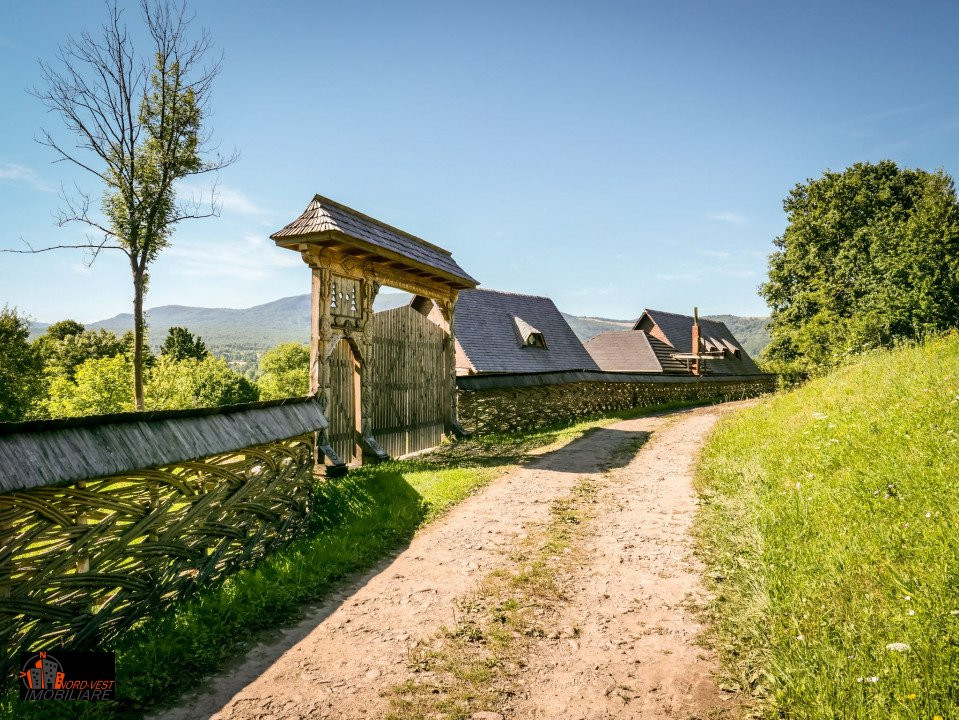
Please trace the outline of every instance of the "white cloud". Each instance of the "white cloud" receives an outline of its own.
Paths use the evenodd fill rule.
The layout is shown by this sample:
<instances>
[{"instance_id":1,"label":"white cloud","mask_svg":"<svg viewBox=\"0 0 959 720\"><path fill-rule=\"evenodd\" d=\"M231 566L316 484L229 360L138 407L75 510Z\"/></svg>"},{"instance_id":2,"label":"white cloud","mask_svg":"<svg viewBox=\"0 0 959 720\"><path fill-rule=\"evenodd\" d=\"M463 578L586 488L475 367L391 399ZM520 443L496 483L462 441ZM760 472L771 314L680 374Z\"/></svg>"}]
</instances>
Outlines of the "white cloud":
<instances>
[{"instance_id":1,"label":"white cloud","mask_svg":"<svg viewBox=\"0 0 959 720\"><path fill-rule=\"evenodd\" d=\"M241 192L227 187L220 187L218 191L218 200L222 204L223 210L245 215L261 215L266 214L264 210Z\"/></svg>"},{"instance_id":2,"label":"white cloud","mask_svg":"<svg viewBox=\"0 0 959 720\"><path fill-rule=\"evenodd\" d=\"M180 273L186 275L210 277L214 276L234 278L240 280L259 280L273 276L276 271L301 265L302 261L297 253L278 248L265 236L248 233L233 241L181 241L172 245L163 255L176 261Z\"/></svg>"},{"instance_id":3,"label":"white cloud","mask_svg":"<svg viewBox=\"0 0 959 720\"><path fill-rule=\"evenodd\" d=\"M707 215L707 219L716 221L725 222L737 225L744 225L747 223L747 219L741 215L731 211L724 211L716 213L711 213Z\"/></svg>"},{"instance_id":4,"label":"white cloud","mask_svg":"<svg viewBox=\"0 0 959 720\"><path fill-rule=\"evenodd\" d=\"M45 192L55 192L57 188L45 182L32 168L13 163L0 163L0 181L5 181L25 184L38 190Z\"/></svg>"},{"instance_id":5,"label":"white cloud","mask_svg":"<svg viewBox=\"0 0 959 720\"><path fill-rule=\"evenodd\" d=\"M263 209L241 191L219 184L216 188L216 199L217 203L225 214L235 214L249 216L262 216L267 215L267 211ZM190 197L193 201L208 206L211 195L211 188L187 183L179 184L179 190Z\"/></svg>"}]
</instances>

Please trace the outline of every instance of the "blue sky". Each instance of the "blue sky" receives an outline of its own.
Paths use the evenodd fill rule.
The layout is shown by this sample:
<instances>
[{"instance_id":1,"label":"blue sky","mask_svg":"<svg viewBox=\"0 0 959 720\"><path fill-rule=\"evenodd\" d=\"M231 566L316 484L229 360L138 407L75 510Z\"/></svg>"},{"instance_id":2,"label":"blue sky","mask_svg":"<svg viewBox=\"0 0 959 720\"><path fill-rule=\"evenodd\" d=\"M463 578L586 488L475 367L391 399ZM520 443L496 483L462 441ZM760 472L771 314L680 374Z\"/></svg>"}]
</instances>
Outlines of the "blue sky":
<instances>
[{"instance_id":1,"label":"blue sky","mask_svg":"<svg viewBox=\"0 0 959 720\"><path fill-rule=\"evenodd\" d=\"M243 307L309 291L308 270L294 254L274 248L267 235L294 218L318 191L451 250L461 265L488 287L551 296L566 312L632 318L647 306L670 310L765 314L758 292L773 239L785 226L781 200L795 183L858 161L892 158L902 164L959 173L959 5L945 3L603 2L228 2L205 0L191 4L226 56L208 118L217 141L241 152L240 162L221 173L223 217L183 224L153 269L147 307L166 304ZM64 131L25 90L39 81L37 58L50 59L68 33L96 28L104 15L100 1L5 3L0 16L0 247L82 240L81 227L56 228L52 218L61 182L100 193L95 183L65 167L33 139L40 127ZM88 269L79 250L31 257L0 255L0 299L45 322L70 317L90 321L130 310L130 274L119 257L102 257Z\"/></svg>"}]
</instances>

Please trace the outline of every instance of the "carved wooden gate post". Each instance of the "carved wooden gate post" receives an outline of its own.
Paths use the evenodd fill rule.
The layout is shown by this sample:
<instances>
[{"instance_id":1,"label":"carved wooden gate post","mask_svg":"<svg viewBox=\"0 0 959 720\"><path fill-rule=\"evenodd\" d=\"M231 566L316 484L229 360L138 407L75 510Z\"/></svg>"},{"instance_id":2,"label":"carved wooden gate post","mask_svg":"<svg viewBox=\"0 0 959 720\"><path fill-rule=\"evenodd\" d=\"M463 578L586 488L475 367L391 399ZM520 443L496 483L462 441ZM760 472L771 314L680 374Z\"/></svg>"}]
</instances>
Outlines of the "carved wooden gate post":
<instances>
[{"instance_id":1,"label":"carved wooden gate post","mask_svg":"<svg viewBox=\"0 0 959 720\"><path fill-rule=\"evenodd\" d=\"M450 338L446 353L449 372L449 429L457 430L453 309L459 289L476 287L477 282L458 266L448 251L326 198L317 195L299 218L271 236L279 246L298 251L312 271L310 389L322 403L330 421L330 428L317 435L317 459L322 454L329 466L341 472L349 462L359 462L361 458L340 458L332 447L331 438L336 432L335 414L338 390L332 382L331 356L339 341L347 341L359 364L359 443L364 457L379 460L388 458L373 436L371 399L373 338L372 327L373 302L380 286L384 284L437 300L449 322Z\"/></svg>"},{"instance_id":2,"label":"carved wooden gate post","mask_svg":"<svg viewBox=\"0 0 959 720\"><path fill-rule=\"evenodd\" d=\"M449 388L449 415L447 424L449 432L461 438L469 436L468 432L460 425L458 413L458 393L456 381L456 357L455 311L455 306L459 291L452 290L448 299L436 301L448 330L446 350L446 358Z\"/></svg>"}]
</instances>

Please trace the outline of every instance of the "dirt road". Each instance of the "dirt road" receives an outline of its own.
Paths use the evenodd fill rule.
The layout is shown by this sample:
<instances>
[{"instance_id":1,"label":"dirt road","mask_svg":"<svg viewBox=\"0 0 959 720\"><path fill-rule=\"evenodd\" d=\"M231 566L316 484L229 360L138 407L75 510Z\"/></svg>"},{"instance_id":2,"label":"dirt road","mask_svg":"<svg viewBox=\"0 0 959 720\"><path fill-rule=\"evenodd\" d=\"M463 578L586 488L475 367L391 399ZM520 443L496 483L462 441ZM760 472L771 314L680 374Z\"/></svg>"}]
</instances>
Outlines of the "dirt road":
<instances>
[{"instance_id":1,"label":"dirt road","mask_svg":"<svg viewBox=\"0 0 959 720\"><path fill-rule=\"evenodd\" d=\"M180 706L155 717L165 720L227 719L378 718L390 714L388 690L410 679L410 652L445 626L454 625L457 601L472 591L487 573L507 563L510 548L548 520L550 504L586 477L598 487L596 516L584 538L586 563L564 581L566 599L555 610L562 627L576 628L575 640L558 631L537 641L507 706L498 710L500 718L703 718L721 715L726 702L713 681L714 660L695 640L700 630L689 607L701 598L700 569L692 555L689 531L697 504L690 480L693 461L715 419L735 404L625 421L604 428L499 479L418 534L403 552L348 584L311 611L299 625L258 646L231 669L208 682L204 691L184 698ZM497 718L496 712L475 717Z\"/></svg>"}]
</instances>

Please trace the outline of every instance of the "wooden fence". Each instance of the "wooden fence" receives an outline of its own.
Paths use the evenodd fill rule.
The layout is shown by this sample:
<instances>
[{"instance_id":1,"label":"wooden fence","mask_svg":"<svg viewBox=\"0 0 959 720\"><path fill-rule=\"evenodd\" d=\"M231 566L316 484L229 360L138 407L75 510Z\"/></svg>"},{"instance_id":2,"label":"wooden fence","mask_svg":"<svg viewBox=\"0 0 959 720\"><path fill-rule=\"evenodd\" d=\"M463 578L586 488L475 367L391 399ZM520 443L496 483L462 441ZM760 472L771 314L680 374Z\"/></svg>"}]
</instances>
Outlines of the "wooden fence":
<instances>
[{"instance_id":1,"label":"wooden fence","mask_svg":"<svg viewBox=\"0 0 959 720\"><path fill-rule=\"evenodd\" d=\"M751 397L774 390L776 386L775 375L697 377L629 374L584 371L572 372L478 376L466 376L457 378L459 421L468 431L481 434L539 428L609 412L684 401L733 400Z\"/></svg>"},{"instance_id":2,"label":"wooden fence","mask_svg":"<svg viewBox=\"0 0 959 720\"><path fill-rule=\"evenodd\" d=\"M3 678L14 678L15 651L63 646L74 648L94 647L112 639L136 621L203 586L251 564L294 536L310 518L314 484L312 434L211 457L201 462L188 462L101 479L0 495L0 640L4 649Z\"/></svg>"},{"instance_id":3,"label":"wooden fence","mask_svg":"<svg viewBox=\"0 0 959 720\"><path fill-rule=\"evenodd\" d=\"M398 457L437 446L442 440L449 411L449 375L446 368L445 342L448 336L444 330L410 307L406 306L373 314L373 350L371 418L373 434L380 445L391 457Z\"/></svg>"}]
</instances>

